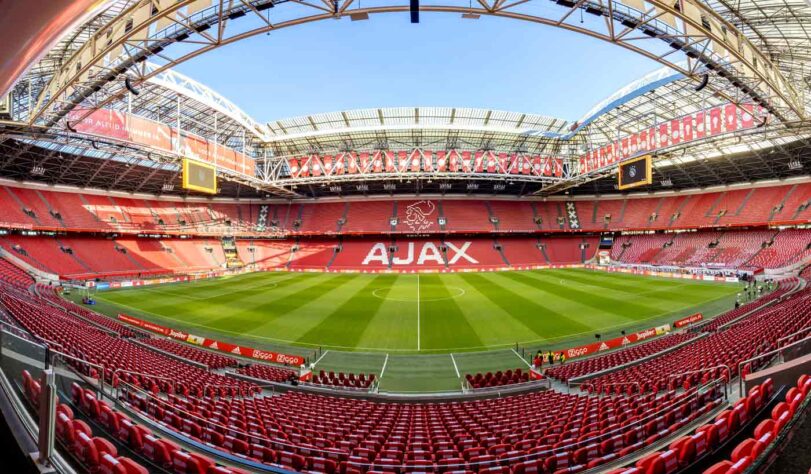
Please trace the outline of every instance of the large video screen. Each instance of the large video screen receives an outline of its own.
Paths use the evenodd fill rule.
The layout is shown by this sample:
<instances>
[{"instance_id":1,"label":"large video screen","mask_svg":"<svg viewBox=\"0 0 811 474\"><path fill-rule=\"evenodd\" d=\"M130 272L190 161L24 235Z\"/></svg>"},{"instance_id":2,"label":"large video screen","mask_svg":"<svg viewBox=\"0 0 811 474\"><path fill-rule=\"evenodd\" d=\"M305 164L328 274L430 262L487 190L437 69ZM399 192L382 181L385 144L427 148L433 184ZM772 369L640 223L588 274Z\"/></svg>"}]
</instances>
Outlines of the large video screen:
<instances>
[{"instance_id":1,"label":"large video screen","mask_svg":"<svg viewBox=\"0 0 811 474\"><path fill-rule=\"evenodd\" d=\"M652 183L652 178L651 155L646 155L641 157L621 163L618 170L618 188L621 190L646 185Z\"/></svg>"},{"instance_id":2,"label":"large video screen","mask_svg":"<svg viewBox=\"0 0 811 474\"><path fill-rule=\"evenodd\" d=\"M184 158L183 161L183 188L196 191L212 194L217 194L217 187L216 168L212 165Z\"/></svg>"}]
</instances>

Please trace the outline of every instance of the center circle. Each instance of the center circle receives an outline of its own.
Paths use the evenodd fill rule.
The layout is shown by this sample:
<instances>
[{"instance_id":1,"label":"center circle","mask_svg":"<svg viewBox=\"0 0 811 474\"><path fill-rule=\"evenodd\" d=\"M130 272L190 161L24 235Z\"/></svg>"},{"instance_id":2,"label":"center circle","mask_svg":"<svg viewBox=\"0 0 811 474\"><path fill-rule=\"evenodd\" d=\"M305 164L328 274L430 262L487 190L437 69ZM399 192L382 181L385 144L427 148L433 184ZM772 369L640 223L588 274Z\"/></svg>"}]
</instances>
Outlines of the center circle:
<instances>
[{"instance_id":1,"label":"center circle","mask_svg":"<svg viewBox=\"0 0 811 474\"><path fill-rule=\"evenodd\" d=\"M419 302L426 302L450 300L464 296L466 292L463 288L452 286L447 286L447 288L451 294L449 296L432 298L420 297ZM418 302L416 291L412 297L398 297L384 296L379 294L386 290L389 290L393 287L381 287L383 288L378 288L372 291L372 295L377 298L384 300L403 302Z\"/></svg>"}]
</instances>

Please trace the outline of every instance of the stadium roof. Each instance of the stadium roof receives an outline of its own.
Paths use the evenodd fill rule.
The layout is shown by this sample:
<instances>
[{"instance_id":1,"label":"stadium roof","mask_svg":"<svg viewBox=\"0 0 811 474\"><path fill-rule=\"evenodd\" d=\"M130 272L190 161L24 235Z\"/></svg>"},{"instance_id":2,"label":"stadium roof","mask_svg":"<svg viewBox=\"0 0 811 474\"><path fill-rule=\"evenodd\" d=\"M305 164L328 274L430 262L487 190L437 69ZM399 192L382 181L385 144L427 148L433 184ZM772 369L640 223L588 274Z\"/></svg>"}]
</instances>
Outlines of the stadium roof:
<instances>
[{"instance_id":1,"label":"stadium roof","mask_svg":"<svg viewBox=\"0 0 811 474\"><path fill-rule=\"evenodd\" d=\"M45 171L32 177L55 183L108 187L136 191L177 193L178 157L99 137L83 137L65 120L72 107L114 109L171 126L257 159L257 176L225 174L224 194L299 196L354 193L473 192L489 189L499 193L615 193L612 168L575 173L577 157L630 133L731 102L761 104L771 116L755 129L659 150L655 161L656 181L649 189L696 187L806 174L806 153L811 133L805 118L809 103L809 62L811 58L811 6L804 0L711 0L705 5L690 2L681 12L660 1L623 0L607 10L603 2L551 3L539 12L529 5L482 1L475 7L450 0L447 6L423 5L424 10L494 15L559 26L610 41L661 62L667 66L632 83L597 104L577 122L526 113L464 108L412 107L355 110L281 119L263 125L199 82L172 71L171 66L214 47L266 31L327 18L403 10L401 5L362 8L349 0L338 1L336 12L319 10L311 17L310 5L280 1L213 2L209 0L162 2L156 7L143 0L113 0L99 13L77 26L51 47L16 85L12 112L15 118L30 124L3 125L0 143L5 155L0 163L0 176L31 180L32 170ZM562 177L446 176L435 173L291 180L287 158L303 155L390 150L420 151L450 149L561 157L565 161ZM263 20L254 30L225 31L243 15ZM581 9L606 21L577 24L572 13ZM192 52L212 35L205 30L219 24L219 42ZM88 41L103 34L109 39L110 48L97 52ZM120 164L144 170L124 173L138 180L121 179ZM134 39L142 20L150 42ZM68 101L55 97L56 89L75 91ZM70 164L91 167L91 173L68 169ZM476 187L460 182L476 180Z\"/></svg>"}]
</instances>

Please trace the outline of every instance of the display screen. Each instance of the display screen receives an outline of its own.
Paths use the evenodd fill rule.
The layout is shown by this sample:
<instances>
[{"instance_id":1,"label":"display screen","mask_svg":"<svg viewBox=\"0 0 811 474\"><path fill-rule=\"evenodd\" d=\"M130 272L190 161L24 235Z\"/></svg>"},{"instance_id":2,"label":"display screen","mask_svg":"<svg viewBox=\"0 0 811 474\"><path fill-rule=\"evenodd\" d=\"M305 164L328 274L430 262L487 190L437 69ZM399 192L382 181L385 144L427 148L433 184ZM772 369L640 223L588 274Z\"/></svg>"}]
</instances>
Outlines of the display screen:
<instances>
[{"instance_id":1,"label":"display screen","mask_svg":"<svg viewBox=\"0 0 811 474\"><path fill-rule=\"evenodd\" d=\"M184 158L183 161L183 188L196 191L213 194L217 194L217 188L216 167L212 165Z\"/></svg>"},{"instance_id":2,"label":"display screen","mask_svg":"<svg viewBox=\"0 0 811 474\"><path fill-rule=\"evenodd\" d=\"M652 182L652 178L651 155L645 155L645 156L624 162L619 165L618 176L618 188L621 190L649 184Z\"/></svg>"}]
</instances>

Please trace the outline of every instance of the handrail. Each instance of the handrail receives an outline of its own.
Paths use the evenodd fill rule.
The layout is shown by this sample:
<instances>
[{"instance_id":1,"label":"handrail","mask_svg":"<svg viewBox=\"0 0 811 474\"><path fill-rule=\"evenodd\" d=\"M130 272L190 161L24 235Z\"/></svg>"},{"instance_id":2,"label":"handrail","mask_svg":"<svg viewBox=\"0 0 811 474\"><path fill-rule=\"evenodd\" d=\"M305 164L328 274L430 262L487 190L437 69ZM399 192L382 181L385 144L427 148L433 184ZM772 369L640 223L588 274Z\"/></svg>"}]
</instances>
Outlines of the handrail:
<instances>
[{"instance_id":1,"label":"handrail","mask_svg":"<svg viewBox=\"0 0 811 474\"><path fill-rule=\"evenodd\" d=\"M494 463L509 462L515 462L530 458L539 458L562 450L571 449L578 446L585 446L603 439L608 439L621 431L625 431L630 427L639 426L667 412L685 404L691 403L704 393L700 392L721 381L715 380L696 388L692 393L686 392L682 394L687 396L664 407L659 408L631 424L615 428L608 432L599 434L592 438L575 442L570 445L553 448L543 452L522 454L503 459L445 466L449 468L458 467L486 465ZM255 439L266 445L268 441L274 445L286 448L296 449L300 447L279 439L273 439L236 429L202 417L200 414L192 413L156 396L140 387L136 387L123 381L122 385L132 386L136 392L140 392L144 394L155 403L163 405L171 412L201 422L202 426L219 428L247 437L244 439ZM372 466L372 462L364 463L349 461L348 464L359 466ZM126 404L132 404L127 397L121 398ZM380 465L384 467L397 467L398 465ZM411 467L404 464L399 467Z\"/></svg>"},{"instance_id":2,"label":"handrail","mask_svg":"<svg viewBox=\"0 0 811 474\"><path fill-rule=\"evenodd\" d=\"M78 357L61 352L57 351L51 351L54 355L73 360L86 365L100 369L99 386L99 390L101 396L105 394L104 386L105 382L106 370L105 366L87 361ZM83 377L83 375L77 372L80 377Z\"/></svg>"},{"instance_id":3,"label":"handrail","mask_svg":"<svg viewBox=\"0 0 811 474\"><path fill-rule=\"evenodd\" d=\"M116 380L117 373L125 373L133 375L137 375L149 378L161 380L168 381L172 389L172 395L176 394L176 388L174 380L168 378L155 375L137 372L123 369L120 368L113 371L112 376L111 383ZM115 387L115 385L112 386Z\"/></svg>"},{"instance_id":4,"label":"handrail","mask_svg":"<svg viewBox=\"0 0 811 474\"><path fill-rule=\"evenodd\" d=\"M469 391L476 393L482 393L497 392L508 388L512 389L513 388L527 387L533 385L541 386L545 384L547 389L551 389L551 378L545 376L541 379L531 380L516 383L485 387L474 388L469 386Z\"/></svg>"},{"instance_id":5,"label":"handrail","mask_svg":"<svg viewBox=\"0 0 811 474\"><path fill-rule=\"evenodd\" d=\"M726 368L730 378L732 374L729 366L725 364L720 364L715 366L704 368L692 370L674 374L668 374L668 382L673 378L681 377L681 376L694 374L697 373L704 373L711 370L721 368Z\"/></svg>"},{"instance_id":6,"label":"handrail","mask_svg":"<svg viewBox=\"0 0 811 474\"><path fill-rule=\"evenodd\" d=\"M32 342L41 346L42 346L44 349L45 345L41 344L42 338L36 336L29 331L22 327L7 322L0 319L0 326L9 328L6 331L17 336L21 338L23 337L18 334L24 334L32 339L26 339L27 341Z\"/></svg>"},{"instance_id":7,"label":"handrail","mask_svg":"<svg viewBox=\"0 0 811 474\"><path fill-rule=\"evenodd\" d=\"M749 359L744 360L738 363L739 385L740 394L743 390L744 377L741 374L744 365L751 362L770 356L777 355L779 359L782 359L783 352L784 350L799 344L811 341L811 335L787 345L755 356Z\"/></svg>"},{"instance_id":8,"label":"handrail","mask_svg":"<svg viewBox=\"0 0 811 474\"><path fill-rule=\"evenodd\" d=\"M208 388L235 388L239 396L244 396L247 390L244 386L237 384L205 384L203 390L204 396L208 396Z\"/></svg>"},{"instance_id":9,"label":"handrail","mask_svg":"<svg viewBox=\"0 0 811 474\"><path fill-rule=\"evenodd\" d=\"M781 342L787 339L791 338L800 334L803 333L811 332L811 326L809 326L796 332L780 338L777 341L777 345L779 349L781 346Z\"/></svg>"},{"instance_id":10,"label":"handrail","mask_svg":"<svg viewBox=\"0 0 811 474\"><path fill-rule=\"evenodd\" d=\"M618 382L602 384L600 385L601 387L616 386L623 386L628 385L637 387L637 393L642 394L641 386L638 382L632 381L634 382ZM591 386L594 391L597 391L597 385L593 382L575 382L572 384L566 385L570 390L572 386L576 386L582 390L582 387Z\"/></svg>"},{"instance_id":11,"label":"handrail","mask_svg":"<svg viewBox=\"0 0 811 474\"><path fill-rule=\"evenodd\" d=\"M729 397L729 384L731 381L732 375L731 370L729 366L725 364L720 364L715 366L706 368L693 370L676 374L670 374L668 377L668 386L670 385L670 381L674 378L692 374L697 373L705 373L712 370L717 369L727 369L727 380L720 379L723 383L724 393L724 397L728 399Z\"/></svg>"}]
</instances>

